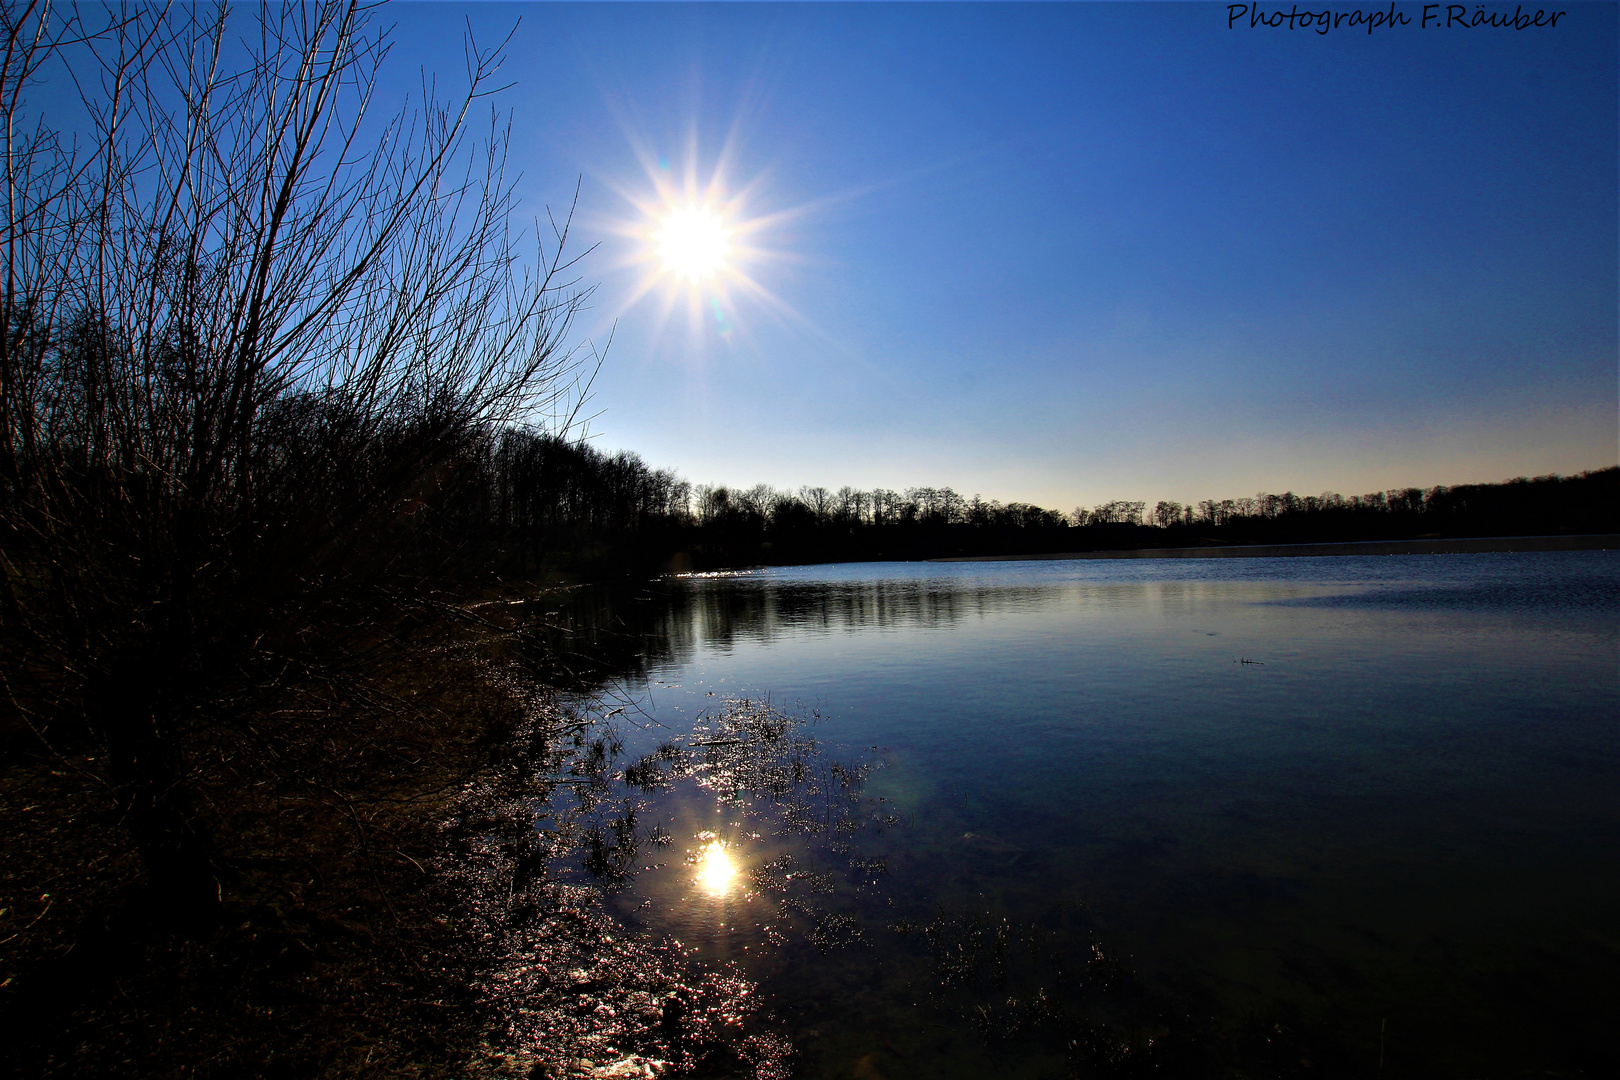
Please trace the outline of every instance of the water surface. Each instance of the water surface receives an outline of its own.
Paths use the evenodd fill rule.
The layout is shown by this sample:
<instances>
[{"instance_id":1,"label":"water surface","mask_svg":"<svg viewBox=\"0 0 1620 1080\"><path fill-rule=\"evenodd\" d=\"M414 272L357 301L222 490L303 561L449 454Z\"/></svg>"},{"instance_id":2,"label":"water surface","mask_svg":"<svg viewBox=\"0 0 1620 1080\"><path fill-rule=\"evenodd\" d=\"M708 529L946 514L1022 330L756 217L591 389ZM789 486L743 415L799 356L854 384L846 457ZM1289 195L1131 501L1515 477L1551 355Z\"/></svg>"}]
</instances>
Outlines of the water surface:
<instances>
[{"instance_id":1,"label":"water surface","mask_svg":"<svg viewBox=\"0 0 1620 1080\"><path fill-rule=\"evenodd\" d=\"M1205 1048L1245 1040L1244 1071L1259 1073L1386 1075L1513 1075L1548 1068L1599 1074L1616 1060L1605 1043L1620 977L1620 554L1573 552L1240 560L836 565L673 579L617 606L644 659L633 684L648 729L626 728L632 753L687 733L734 697L761 698L805 719L823 755L862 773L850 796L861 830L812 836L785 831L760 799L720 802L712 790L677 785L646 809L676 841L612 901L627 920L760 977L811 1075L1065 1075L1077 1059L1058 1023L1037 1024L1030 1003L1098 978L1052 957L1107 954L1156 996L1139 1016L1119 1006L1119 1030L1198 1016ZM741 875L723 896L704 888L693 863L713 837L726 845ZM802 876L774 892L747 874L792 865ZM976 969L954 980L941 958L977 950Z\"/></svg>"}]
</instances>

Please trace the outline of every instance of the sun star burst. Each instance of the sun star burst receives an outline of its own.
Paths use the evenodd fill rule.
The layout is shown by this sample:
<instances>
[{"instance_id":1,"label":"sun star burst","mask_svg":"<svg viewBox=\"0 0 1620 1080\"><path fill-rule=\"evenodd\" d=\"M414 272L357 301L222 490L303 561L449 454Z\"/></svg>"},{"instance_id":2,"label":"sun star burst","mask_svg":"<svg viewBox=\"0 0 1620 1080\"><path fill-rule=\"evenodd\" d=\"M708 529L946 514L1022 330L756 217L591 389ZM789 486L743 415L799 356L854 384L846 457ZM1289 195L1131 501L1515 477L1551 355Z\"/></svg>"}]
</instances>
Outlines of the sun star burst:
<instances>
[{"instance_id":1,"label":"sun star burst","mask_svg":"<svg viewBox=\"0 0 1620 1080\"><path fill-rule=\"evenodd\" d=\"M665 216L655 237L659 255L667 272L688 281L698 281L712 277L725 268L729 242L729 232L719 215L706 207L675 207Z\"/></svg>"}]
</instances>

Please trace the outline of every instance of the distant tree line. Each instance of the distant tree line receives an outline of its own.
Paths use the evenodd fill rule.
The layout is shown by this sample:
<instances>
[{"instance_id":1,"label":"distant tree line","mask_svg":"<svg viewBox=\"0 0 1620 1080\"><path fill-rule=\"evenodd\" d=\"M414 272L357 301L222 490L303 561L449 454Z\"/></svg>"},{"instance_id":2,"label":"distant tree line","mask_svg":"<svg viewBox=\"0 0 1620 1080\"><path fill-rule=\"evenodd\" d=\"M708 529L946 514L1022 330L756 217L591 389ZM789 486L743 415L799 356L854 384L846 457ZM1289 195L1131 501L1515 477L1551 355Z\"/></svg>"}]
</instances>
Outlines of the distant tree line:
<instances>
[{"instance_id":1,"label":"distant tree line","mask_svg":"<svg viewBox=\"0 0 1620 1080\"><path fill-rule=\"evenodd\" d=\"M1170 540L1186 543L1295 543L1398 539L1610 533L1620 529L1620 468L1613 467L1566 476L1548 475L1493 483L1396 489L1349 497L1330 492L1304 497L1291 492L1217 501L1204 500L1190 506L1161 500L1155 507L1150 520Z\"/></svg>"},{"instance_id":2,"label":"distant tree line","mask_svg":"<svg viewBox=\"0 0 1620 1080\"><path fill-rule=\"evenodd\" d=\"M608 453L560 435L510 429L491 436L483 470L491 536L506 537L500 556L508 573L641 573L665 569L705 569L749 565L1234 544L1319 542L1503 535L1574 534L1620 531L1620 470L1614 467L1565 477L1519 478L1502 483L1400 489L1354 496L1273 494L1189 504L1117 500L1065 513L1025 503L966 497L947 487L891 489L694 485L669 470L651 468L632 452Z\"/></svg>"}]
</instances>

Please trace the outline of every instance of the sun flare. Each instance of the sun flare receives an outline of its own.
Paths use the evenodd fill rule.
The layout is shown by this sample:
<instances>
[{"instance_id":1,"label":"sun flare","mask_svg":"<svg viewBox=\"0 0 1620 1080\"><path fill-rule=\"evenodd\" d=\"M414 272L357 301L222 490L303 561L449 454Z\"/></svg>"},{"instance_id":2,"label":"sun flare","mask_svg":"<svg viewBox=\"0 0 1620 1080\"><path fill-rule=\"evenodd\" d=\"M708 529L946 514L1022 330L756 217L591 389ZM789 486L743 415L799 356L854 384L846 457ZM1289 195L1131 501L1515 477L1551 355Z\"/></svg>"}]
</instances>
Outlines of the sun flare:
<instances>
[{"instance_id":1,"label":"sun flare","mask_svg":"<svg viewBox=\"0 0 1620 1080\"><path fill-rule=\"evenodd\" d=\"M644 182L618 181L613 183L633 213L607 221L608 228L625 239L623 266L635 269L635 282L623 295L615 320L650 295L656 300L659 334L673 312L684 307L691 332L735 345L750 338L750 328L738 316L766 311L779 321L803 323L803 318L762 280L761 271L794 258L780 246L776 229L807 212L807 207L787 208L761 214L754 206L766 192L763 175L740 185L729 183L723 155L706 177L700 177L695 146L690 153L691 160L672 169L667 158L646 148L644 140L631 136L646 175Z\"/></svg>"},{"instance_id":2,"label":"sun flare","mask_svg":"<svg viewBox=\"0 0 1620 1080\"><path fill-rule=\"evenodd\" d=\"M671 210L663 220L656 236L658 251L667 272L689 281L696 281L712 277L725 268L729 246L728 231L720 217L711 210L695 207L679 207Z\"/></svg>"}]
</instances>

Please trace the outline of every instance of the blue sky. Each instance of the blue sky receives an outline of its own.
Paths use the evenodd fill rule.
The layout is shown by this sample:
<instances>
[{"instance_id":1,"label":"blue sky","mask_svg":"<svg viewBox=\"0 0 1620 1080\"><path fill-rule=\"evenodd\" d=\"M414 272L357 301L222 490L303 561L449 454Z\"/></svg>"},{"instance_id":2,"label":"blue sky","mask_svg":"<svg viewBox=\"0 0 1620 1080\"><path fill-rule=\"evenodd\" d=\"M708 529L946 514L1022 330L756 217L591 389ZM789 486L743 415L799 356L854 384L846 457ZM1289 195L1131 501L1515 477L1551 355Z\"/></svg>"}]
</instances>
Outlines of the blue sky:
<instances>
[{"instance_id":1,"label":"blue sky","mask_svg":"<svg viewBox=\"0 0 1620 1080\"><path fill-rule=\"evenodd\" d=\"M1190 500L1284 490L1347 493L1601 467L1617 463L1620 109L1615 5L1570 5L1555 30L1421 29L1419 5L1398 5L1414 25L1328 33L1228 26L1226 6L1184 4L602 5L430 4L395 5L391 79L414 85L420 69L459 72L462 25L491 42L518 20L504 71L524 213L565 204L581 182L576 236L599 246L582 268L600 286L582 330L599 342L618 327L596 390L595 439L702 483L903 487L927 484L1065 509L1115 498ZM690 176L713 188L733 237L726 270L694 284L664 274L649 237L669 205L657 192Z\"/></svg>"}]
</instances>

